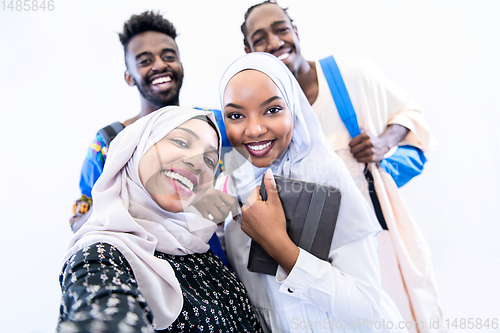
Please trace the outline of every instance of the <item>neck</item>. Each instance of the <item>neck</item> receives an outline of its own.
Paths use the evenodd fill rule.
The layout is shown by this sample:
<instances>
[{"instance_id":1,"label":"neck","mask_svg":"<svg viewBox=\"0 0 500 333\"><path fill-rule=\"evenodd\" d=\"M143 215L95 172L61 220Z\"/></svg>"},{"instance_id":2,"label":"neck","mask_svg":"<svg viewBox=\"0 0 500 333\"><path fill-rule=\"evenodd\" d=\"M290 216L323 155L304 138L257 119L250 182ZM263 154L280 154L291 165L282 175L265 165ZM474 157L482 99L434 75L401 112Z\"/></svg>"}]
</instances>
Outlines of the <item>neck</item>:
<instances>
[{"instance_id":1,"label":"neck","mask_svg":"<svg viewBox=\"0 0 500 333\"><path fill-rule=\"evenodd\" d=\"M314 62L310 62L304 59L303 59L297 71L293 73L306 96L310 104L312 105L316 99L318 94L318 81L317 76L316 67Z\"/></svg>"},{"instance_id":2,"label":"neck","mask_svg":"<svg viewBox=\"0 0 500 333\"><path fill-rule=\"evenodd\" d=\"M168 106L179 106L179 101L178 99L174 100L171 100L165 103L165 105L157 105L152 103L143 97L141 95L141 111L139 115L140 117L145 116L163 107Z\"/></svg>"},{"instance_id":3,"label":"neck","mask_svg":"<svg viewBox=\"0 0 500 333\"><path fill-rule=\"evenodd\" d=\"M158 105L153 104L146 99L141 96L141 110L139 114L134 117L129 119L124 122L124 125L127 126L133 123L137 120L143 117L148 115L153 112L161 108L162 107L156 106ZM167 105L172 105L179 106L179 102L177 101L175 102Z\"/></svg>"}]
</instances>

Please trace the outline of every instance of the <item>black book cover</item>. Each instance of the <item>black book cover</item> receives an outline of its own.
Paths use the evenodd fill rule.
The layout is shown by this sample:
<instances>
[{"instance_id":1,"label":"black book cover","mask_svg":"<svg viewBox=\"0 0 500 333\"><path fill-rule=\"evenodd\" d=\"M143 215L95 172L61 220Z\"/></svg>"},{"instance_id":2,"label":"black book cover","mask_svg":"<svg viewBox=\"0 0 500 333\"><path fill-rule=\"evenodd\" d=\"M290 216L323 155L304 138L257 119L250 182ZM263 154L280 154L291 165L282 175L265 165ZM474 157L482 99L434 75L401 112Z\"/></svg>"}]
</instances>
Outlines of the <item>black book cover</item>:
<instances>
[{"instance_id":1,"label":"black book cover","mask_svg":"<svg viewBox=\"0 0 500 333\"><path fill-rule=\"evenodd\" d=\"M278 176L274 176L279 196L283 207L286 220L287 233L294 244L323 260L327 260L331 245L340 206L341 196L340 190L332 186L313 183ZM257 243L252 240L249 256L248 267L249 271L271 275L275 275L279 264ZM260 193L263 199L267 201L267 194L263 181Z\"/></svg>"}]
</instances>

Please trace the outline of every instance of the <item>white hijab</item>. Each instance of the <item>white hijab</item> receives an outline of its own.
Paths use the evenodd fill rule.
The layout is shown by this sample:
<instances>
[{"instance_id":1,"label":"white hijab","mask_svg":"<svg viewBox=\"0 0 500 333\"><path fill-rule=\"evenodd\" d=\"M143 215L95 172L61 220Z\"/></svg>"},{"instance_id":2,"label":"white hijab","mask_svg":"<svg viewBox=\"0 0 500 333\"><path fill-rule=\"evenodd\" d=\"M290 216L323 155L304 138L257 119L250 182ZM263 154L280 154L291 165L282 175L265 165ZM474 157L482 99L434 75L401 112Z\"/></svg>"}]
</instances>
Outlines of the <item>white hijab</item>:
<instances>
[{"instance_id":1,"label":"white hijab","mask_svg":"<svg viewBox=\"0 0 500 333\"><path fill-rule=\"evenodd\" d=\"M138 167L140 159L153 145L178 126L196 116L206 116L216 123L213 113L193 109L170 106L158 110L126 127L111 143L104 169L92 190L93 204L93 212L90 218L74 236L70 242L66 259L79 250L97 242L104 242L115 246L126 258L132 268L140 289L153 313L156 329L165 329L176 319L182 308L183 298L179 283L169 263L154 256L155 251L176 255L181 255L206 252L210 247L207 243L216 229L216 225L211 221L205 219L195 210L191 208L179 213L171 213L158 206L143 186L139 178Z\"/></svg>"},{"instance_id":2,"label":"white hijab","mask_svg":"<svg viewBox=\"0 0 500 333\"><path fill-rule=\"evenodd\" d=\"M245 70L257 70L267 75L278 87L291 112L293 120L293 133L291 141L287 149L270 167L275 175L334 186L340 189L342 194L341 204L332 246L333 249L371 234L376 234L380 229L379 223L368 204L356 186L344 163L331 148L311 107L297 80L285 65L273 55L266 53L254 52L241 57L232 63L225 72L220 83L220 98L223 111L225 106L224 95L226 87L231 78L238 73ZM261 184L262 176L267 169L255 167L239 153L234 149L224 157L227 173L233 173L238 193L244 204L254 187Z\"/></svg>"}]
</instances>

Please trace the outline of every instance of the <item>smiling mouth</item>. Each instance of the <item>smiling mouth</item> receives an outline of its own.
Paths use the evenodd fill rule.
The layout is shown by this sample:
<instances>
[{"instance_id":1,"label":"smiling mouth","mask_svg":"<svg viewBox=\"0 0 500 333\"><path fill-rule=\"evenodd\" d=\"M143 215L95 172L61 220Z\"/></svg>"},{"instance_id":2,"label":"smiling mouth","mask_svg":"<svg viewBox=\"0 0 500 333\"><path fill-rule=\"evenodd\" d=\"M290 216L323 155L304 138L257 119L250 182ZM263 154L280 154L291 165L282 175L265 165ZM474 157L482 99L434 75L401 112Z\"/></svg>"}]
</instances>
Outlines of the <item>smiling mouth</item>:
<instances>
[{"instance_id":1,"label":"smiling mouth","mask_svg":"<svg viewBox=\"0 0 500 333\"><path fill-rule=\"evenodd\" d=\"M279 56L278 57L279 60L284 60L288 58L290 54L290 53L287 52L287 53L282 54Z\"/></svg>"},{"instance_id":2,"label":"smiling mouth","mask_svg":"<svg viewBox=\"0 0 500 333\"><path fill-rule=\"evenodd\" d=\"M177 182L191 191L193 191L194 187L194 185L192 181L185 177L175 172L169 170L167 171L163 171L164 175L169 178Z\"/></svg>"},{"instance_id":3,"label":"smiling mouth","mask_svg":"<svg viewBox=\"0 0 500 333\"><path fill-rule=\"evenodd\" d=\"M172 78L169 76L163 76L165 77L160 77L155 79L151 82L153 86L154 85L157 85L167 83L172 81Z\"/></svg>"},{"instance_id":4,"label":"smiling mouth","mask_svg":"<svg viewBox=\"0 0 500 333\"><path fill-rule=\"evenodd\" d=\"M246 144L244 144L248 152L252 155L258 157L266 155L271 151L273 147L276 140L265 140L267 141L254 142Z\"/></svg>"},{"instance_id":5,"label":"smiling mouth","mask_svg":"<svg viewBox=\"0 0 500 333\"><path fill-rule=\"evenodd\" d=\"M256 145L248 145L246 146L252 150L257 151L261 151L268 147L270 144L271 146L272 141L270 141L264 144Z\"/></svg>"}]
</instances>

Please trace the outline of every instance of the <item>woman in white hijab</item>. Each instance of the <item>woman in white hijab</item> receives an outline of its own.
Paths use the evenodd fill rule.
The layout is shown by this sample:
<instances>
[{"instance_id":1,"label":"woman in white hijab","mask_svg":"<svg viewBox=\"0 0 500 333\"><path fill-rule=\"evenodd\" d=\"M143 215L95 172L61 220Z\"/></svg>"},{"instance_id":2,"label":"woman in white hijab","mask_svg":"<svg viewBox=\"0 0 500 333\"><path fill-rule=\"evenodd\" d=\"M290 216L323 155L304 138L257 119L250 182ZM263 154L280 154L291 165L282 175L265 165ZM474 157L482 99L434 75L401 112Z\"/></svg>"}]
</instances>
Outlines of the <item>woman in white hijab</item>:
<instances>
[{"instance_id":1,"label":"woman in white hijab","mask_svg":"<svg viewBox=\"0 0 500 333\"><path fill-rule=\"evenodd\" d=\"M406 332L399 313L391 299L381 290L376 235L381 230L375 216L355 185L346 167L327 142L320 125L296 79L284 64L275 57L266 53L252 53L239 58L228 67L221 81L220 94L227 136L235 149L224 157L228 176L217 179L217 187L239 196L243 204L241 222L233 219L226 221L225 237L228 259L247 289L251 301L265 331L276 332ZM306 181L331 185L340 189L342 196L336 227L327 261L318 258L296 246L287 235L284 213L275 189L273 174ZM251 239L261 245L279 264L275 277L251 272L247 268ZM263 202L258 191L264 172L268 198Z\"/></svg>"},{"instance_id":2,"label":"woman in white hijab","mask_svg":"<svg viewBox=\"0 0 500 333\"><path fill-rule=\"evenodd\" d=\"M197 211L191 208L210 187L219 161L220 135L211 112L177 107L166 107L142 118L122 131L112 142L105 167L93 190L94 210L90 219L72 238L60 279L63 297L57 332L149 332L162 330L180 332L195 330L249 332L260 331L260 326L251 308L243 285L209 249L208 241L217 227L213 222L203 218Z\"/></svg>"}]
</instances>

